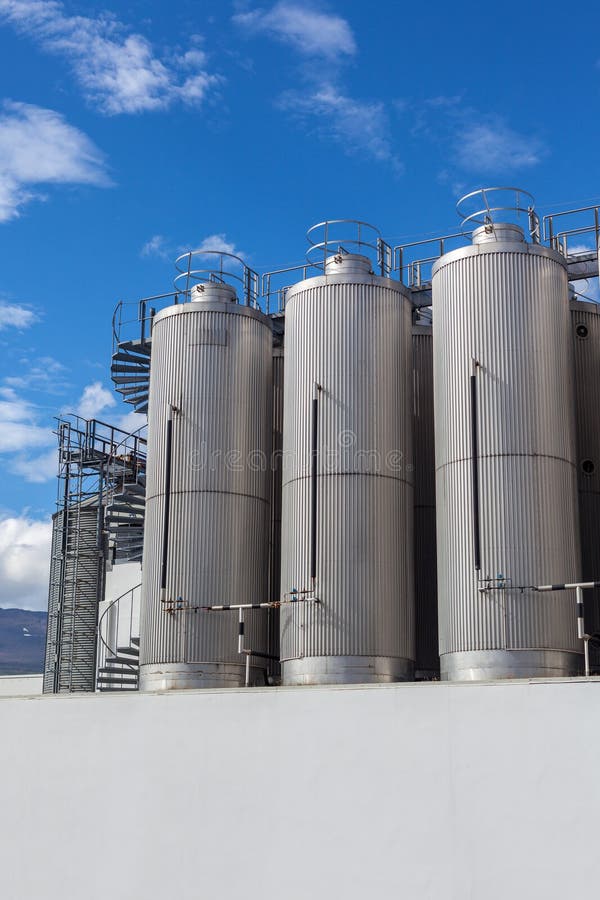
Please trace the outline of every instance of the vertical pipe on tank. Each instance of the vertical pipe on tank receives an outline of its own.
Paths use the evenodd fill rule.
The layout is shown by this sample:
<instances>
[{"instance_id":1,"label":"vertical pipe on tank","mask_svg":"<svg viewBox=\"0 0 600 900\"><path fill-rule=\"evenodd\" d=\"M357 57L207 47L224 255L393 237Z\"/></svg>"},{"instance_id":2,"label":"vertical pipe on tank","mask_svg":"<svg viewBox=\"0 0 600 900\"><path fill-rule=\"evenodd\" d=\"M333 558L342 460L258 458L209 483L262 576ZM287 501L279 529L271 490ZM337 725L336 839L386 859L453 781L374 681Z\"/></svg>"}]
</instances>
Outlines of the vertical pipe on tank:
<instances>
[{"instance_id":1,"label":"vertical pipe on tank","mask_svg":"<svg viewBox=\"0 0 600 900\"><path fill-rule=\"evenodd\" d=\"M565 261L558 253L539 245L526 243L520 227L501 223L476 229L472 246L446 253L434 266L433 282L436 478L441 678L453 680L570 675L581 670L581 652L568 591L546 595L526 589L530 584L575 582L579 579L580 557L576 482L572 360ZM473 360L477 360L476 397L472 395ZM481 533L479 549L476 538L478 517ZM473 420L473 398L476 402L477 419Z\"/></svg>"}]
</instances>

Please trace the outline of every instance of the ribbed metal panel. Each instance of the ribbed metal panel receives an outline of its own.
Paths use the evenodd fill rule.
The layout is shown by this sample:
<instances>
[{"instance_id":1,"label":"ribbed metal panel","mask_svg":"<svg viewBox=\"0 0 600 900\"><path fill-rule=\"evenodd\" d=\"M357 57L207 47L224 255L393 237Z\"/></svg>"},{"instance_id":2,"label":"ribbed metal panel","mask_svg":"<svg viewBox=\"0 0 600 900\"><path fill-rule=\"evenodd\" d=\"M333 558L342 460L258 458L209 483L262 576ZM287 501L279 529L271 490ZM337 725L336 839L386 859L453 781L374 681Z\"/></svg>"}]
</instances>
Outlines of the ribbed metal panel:
<instances>
[{"instance_id":1,"label":"ribbed metal panel","mask_svg":"<svg viewBox=\"0 0 600 900\"><path fill-rule=\"evenodd\" d=\"M582 562L582 576L584 580L600 580L600 307L593 303L574 301L570 305L573 339L575 370L575 403L577 434L577 461ZM591 591L585 590L586 632L591 633L600 631L600 589ZM595 665L600 664L600 654L592 647Z\"/></svg>"},{"instance_id":2,"label":"ribbed metal panel","mask_svg":"<svg viewBox=\"0 0 600 900\"><path fill-rule=\"evenodd\" d=\"M140 657L140 689L244 684L244 658L237 653L237 614L185 610L168 614L160 601L160 583L164 517L167 419L170 404L176 407L173 419L169 550L166 597L185 606L264 602L268 597L268 542L270 489L271 403L271 331L269 322L259 313L231 302L203 301L169 308L157 316L153 328L148 431L148 453ZM267 651L267 615L262 611L246 613L245 646L263 653ZM253 659L253 680L261 679L266 662Z\"/></svg>"},{"instance_id":3,"label":"ribbed metal panel","mask_svg":"<svg viewBox=\"0 0 600 900\"><path fill-rule=\"evenodd\" d=\"M415 325L413 329L412 345L413 351L413 431L414 453L414 506L415 596L416 648L416 670L420 677L429 678L439 675L439 667L436 554L435 462L433 392L433 342L431 326Z\"/></svg>"},{"instance_id":4,"label":"ribbed metal panel","mask_svg":"<svg viewBox=\"0 0 600 900\"><path fill-rule=\"evenodd\" d=\"M53 693L55 685L55 674L58 650L59 618L61 587L62 553L61 553L64 513L58 512L53 515L52 524L51 551L49 582L46 645L43 684L43 693Z\"/></svg>"},{"instance_id":5,"label":"ribbed metal panel","mask_svg":"<svg viewBox=\"0 0 600 900\"><path fill-rule=\"evenodd\" d=\"M98 546L99 524L99 505L87 503L69 506L66 515L66 536L64 532L64 513L54 515L53 524L48 612L48 626L43 691L56 693L95 690L97 627L99 606L104 590L104 566L102 548Z\"/></svg>"},{"instance_id":6,"label":"ribbed metal panel","mask_svg":"<svg viewBox=\"0 0 600 900\"><path fill-rule=\"evenodd\" d=\"M310 589L310 485L311 408L314 382L320 384L316 595L321 602L281 608L281 657L284 683L398 680L411 675L414 660L411 305L400 284L368 274L312 278L289 290L286 311L286 375L284 391L284 465L282 503L282 593Z\"/></svg>"},{"instance_id":7,"label":"ribbed metal panel","mask_svg":"<svg viewBox=\"0 0 600 900\"><path fill-rule=\"evenodd\" d=\"M436 477L440 648L442 677L461 678L528 676L571 673L578 668L581 646L576 637L575 596L567 592L538 594L515 586L576 581L580 576L572 357L566 271L559 256L548 249L524 243L488 243L448 253L435 265L433 280ZM514 589L482 592L474 564L470 379L475 359L480 365L477 371L480 511L481 515L482 579L503 576L511 581Z\"/></svg>"}]
</instances>

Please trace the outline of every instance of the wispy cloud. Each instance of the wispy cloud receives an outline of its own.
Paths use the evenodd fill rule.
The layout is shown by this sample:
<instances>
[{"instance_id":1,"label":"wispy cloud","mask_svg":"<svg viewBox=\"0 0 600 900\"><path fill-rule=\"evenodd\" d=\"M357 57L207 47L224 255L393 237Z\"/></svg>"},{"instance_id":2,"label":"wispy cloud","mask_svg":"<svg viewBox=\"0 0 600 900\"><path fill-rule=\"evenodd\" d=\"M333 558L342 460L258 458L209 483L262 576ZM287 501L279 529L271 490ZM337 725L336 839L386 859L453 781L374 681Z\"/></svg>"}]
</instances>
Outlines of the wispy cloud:
<instances>
[{"instance_id":1,"label":"wispy cloud","mask_svg":"<svg viewBox=\"0 0 600 900\"><path fill-rule=\"evenodd\" d=\"M13 25L17 32L31 38L45 50L67 58L87 99L105 114L136 113L169 108L175 101L196 106L202 102L209 92L221 83L221 77L206 70L206 58L202 51L193 49L179 58L160 59L149 41L141 34L133 33L111 13L105 12L95 17L66 15L63 3L50 0L0 0L0 20Z\"/></svg>"},{"instance_id":2,"label":"wispy cloud","mask_svg":"<svg viewBox=\"0 0 600 900\"><path fill-rule=\"evenodd\" d=\"M335 60L354 55L357 49L352 29L346 19L299 3L282 0L268 10L260 8L251 11L239 13L233 17L233 22L251 33L265 33L291 46L303 56L321 57L331 60Z\"/></svg>"},{"instance_id":3,"label":"wispy cloud","mask_svg":"<svg viewBox=\"0 0 600 900\"><path fill-rule=\"evenodd\" d=\"M541 163L548 153L548 149L542 140L532 130L525 133L517 131L504 116L482 111L470 105L461 94L448 96L436 96L407 106L403 113L412 116L410 132L413 138L430 141L443 152L443 168L438 175L438 180L451 186L463 184L463 178L481 176L500 176L527 171Z\"/></svg>"},{"instance_id":4,"label":"wispy cloud","mask_svg":"<svg viewBox=\"0 0 600 900\"><path fill-rule=\"evenodd\" d=\"M11 387L5 387L0 390L0 453L10 453L21 452L33 448L49 446L53 440L51 429L40 425L38 412L36 407L20 396Z\"/></svg>"},{"instance_id":5,"label":"wispy cloud","mask_svg":"<svg viewBox=\"0 0 600 900\"><path fill-rule=\"evenodd\" d=\"M224 232L207 236L201 242L195 249L199 251L213 251L231 254L238 256L243 256L243 252L238 249L233 241L229 240Z\"/></svg>"},{"instance_id":6,"label":"wispy cloud","mask_svg":"<svg viewBox=\"0 0 600 900\"><path fill-rule=\"evenodd\" d=\"M58 456L56 447L44 453L30 457L23 455L19 455L11 461L9 467L11 472L22 477L26 482L39 484L47 482L56 478L58 470Z\"/></svg>"},{"instance_id":7,"label":"wispy cloud","mask_svg":"<svg viewBox=\"0 0 600 900\"><path fill-rule=\"evenodd\" d=\"M85 387L76 409L77 414L86 419L96 418L107 409L116 406L116 401L112 393L103 386L101 382L97 381Z\"/></svg>"},{"instance_id":8,"label":"wispy cloud","mask_svg":"<svg viewBox=\"0 0 600 900\"><path fill-rule=\"evenodd\" d=\"M22 358L20 362L24 370L24 374L5 377L4 384L12 389L23 390L40 391L50 395L62 394L70 385L67 375L68 371L65 366L52 357L46 356L37 356L32 358L26 357Z\"/></svg>"},{"instance_id":9,"label":"wispy cloud","mask_svg":"<svg viewBox=\"0 0 600 900\"><path fill-rule=\"evenodd\" d=\"M244 252L237 247L234 241L227 237L224 232L205 236L199 243L189 242L184 245L178 245L171 239L163 235L154 235L144 244L140 251L141 256L147 258L151 257L174 260L178 256L191 250L196 252L213 251L231 254L245 258Z\"/></svg>"},{"instance_id":10,"label":"wispy cloud","mask_svg":"<svg viewBox=\"0 0 600 900\"><path fill-rule=\"evenodd\" d=\"M143 245L140 251L140 256L143 258L149 258L156 257L164 259L169 258L170 255L166 245L166 238L162 235L154 235Z\"/></svg>"},{"instance_id":11,"label":"wispy cloud","mask_svg":"<svg viewBox=\"0 0 600 900\"><path fill-rule=\"evenodd\" d=\"M259 8L239 13L233 17L234 23L251 34L261 34L290 46L302 62L297 73L304 86L301 90L295 89L284 91L276 101L276 106L288 114L305 128L312 129L319 138L337 143L346 154L387 164L398 174L404 169L393 147L390 116L387 107L382 100L355 98L344 86L343 65L357 54L358 48L351 26L345 18L293 0L282 0L269 9ZM327 79L323 79L323 71L315 62L327 66Z\"/></svg>"},{"instance_id":12,"label":"wispy cloud","mask_svg":"<svg viewBox=\"0 0 600 900\"><path fill-rule=\"evenodd\" d=\"M540 163L547 152L543 143L533 135L520 133L511 128L501 117L480 121L472 121L459 131L455 144L455 154L458 165L464 170L479 174L505 174L534 167Z\"/></svg>"},{"instance_id":13,"label":"wispy cloud","mask_svg":"<svg viewBox=\"0 0 600 900\"><path fill-rule=\"evenodd\" d=\"M40 185L59 184L83 184L106 186L110 184L105 167L103 155L88 137L78 129L67 123L63 116L54 111L29 104L5 101L0 109L0 222L9 220L17 216L24 205L36 197L35 188Z\"/></svg>"},{"instance_id":14,"label":"wispy cloud","mask_svg":"<svg viewBox=\"0 0 600 900\"><path fill-rule=\"evenodd\" d=\"M50 518L43 520L31 518L27 513L16 516L12 515L0 517L0 607L18 607L43 610L47 608L47 592L50 556L51 524Z\"/></svg>"},{"instance_id":15,"label":"wispy cloud","mask_svg":"<svg viewBox=\"0 0 600 900\"><path fill-rule=\"evenodd\" d=\"M34 311L23 306L15 304L11 304L0 301L0 330L12 327L21 330L28 328L38 321L38 318Z\"/></svg>"},{"instance_id":16,"label":"wispy cloud","mask_svg":"<svg viewBox=\"0 0 600 900\"><path fill-rule=\"evenodd\" d=\"M325 85L309 95L295 91L284 94L278 101L278 105L307 126L313 119L316 123L316 130L319 135L335 140L348 155L363 155L380 162L389 163L398 174L403 170L402 163L394 152L390 132L390 122L384 102L358 100L344 94L332 85Z\"/></svg>"}]
</instances>

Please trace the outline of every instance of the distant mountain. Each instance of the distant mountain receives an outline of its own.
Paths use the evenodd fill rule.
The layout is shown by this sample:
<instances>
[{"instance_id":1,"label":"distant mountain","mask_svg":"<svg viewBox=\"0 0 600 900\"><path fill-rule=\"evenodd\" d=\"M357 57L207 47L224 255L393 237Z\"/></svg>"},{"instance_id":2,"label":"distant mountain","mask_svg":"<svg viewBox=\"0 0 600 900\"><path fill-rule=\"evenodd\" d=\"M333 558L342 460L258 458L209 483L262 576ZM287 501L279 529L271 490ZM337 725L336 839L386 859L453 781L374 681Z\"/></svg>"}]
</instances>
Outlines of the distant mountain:
<instances>
[{"instance_id":1,"label":"distant mountain","mask_svg":"<svg viewBox=\"0 0 600 900\"><path fill-rule=\"evenodd\" d=\"M44 664L47 613L43 612L31 611L19 609L0 609L0 675L42 673Z\"/></svg>"}]
</instances>

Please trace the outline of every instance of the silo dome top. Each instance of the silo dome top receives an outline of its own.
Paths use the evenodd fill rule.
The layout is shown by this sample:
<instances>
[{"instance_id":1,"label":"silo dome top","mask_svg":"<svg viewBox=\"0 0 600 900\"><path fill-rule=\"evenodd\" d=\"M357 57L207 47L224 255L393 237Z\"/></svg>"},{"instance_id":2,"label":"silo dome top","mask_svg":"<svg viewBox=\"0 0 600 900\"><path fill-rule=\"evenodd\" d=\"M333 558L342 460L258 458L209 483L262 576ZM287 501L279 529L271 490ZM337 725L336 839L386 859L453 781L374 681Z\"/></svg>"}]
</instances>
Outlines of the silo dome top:
<instances>
[{"instance_id":1,"label":"silo dome top","mask_svg":"<svg viewBox=\"0 0 600 900\"><path fill-rule=\"evenodd\" d=\"M373 273L371 260L366 256L361 254L345 253L339 253L326 257L324 270L326 275L356 275L365 276Z\"/></svg>"},{"instance_id":2,"label":"silo dome top","mask_svg":"<svg viewBox=\"0 0 600 900\"><path fill-rule=\"evenodd\" d=\"M533 243L539 243L540 237L539 219L534 209L534 198L530 193L520 188L503 186L482 188L465 195L457 202L456 209L462 221L463 231L472 230L472 240L474 244L480 244L494 242L524 242L526 230Z\"/></svg>"},{"instance_id":3,"label":"silo dome top","mask_svg":"<svg viewBox=\"0 0 600 900\"><path fill-rule=\"evenodd\" d=\"M472 242L476 245L494 242L501 242L520 243L525 241L525 237L523 228L517 225L509 223L492 223L483 225L473 231L472 236Z\"/></svg>"},{"instance_id":4,"label":"silo dome top","mask_svg":"<svg viewBox=\"0 0 600 900\"><path fill-rule=\"evenodd\" d=\"M306 254L309 265L319 269L326 275L361 276L363 278L376 272L382 276L389 276L392 270L392 249L383 239L378 229L368 223L354 219L332 219L317 224L308 229L306 236L309 245Z\"/></svg>"},{"instance_id":5,"label":"silo dome top","mask_svg":"<svg viewBox=\"0 0 600 900\"><path fill-rule=\"evenodd\" d=\"M211 302L216 301L237 303L237 295L233 286L224 283L208 282L195 284L191 289L191 302Z\"/></svg>"},{"instance_id":6,"label":"silo dome top","mask_svg":"<svg viewBox=\"0 0 600 900\"><path fill-rule=\"evenodd\" d=\"M197 250L190 250L178 257L175 263L177 274L174 280L175 289L192 302L212 301L231 302L259 309L259 275L248 267L240 257L222 250L210 250L202 247Z\"/></svg>"}]
</instances>

